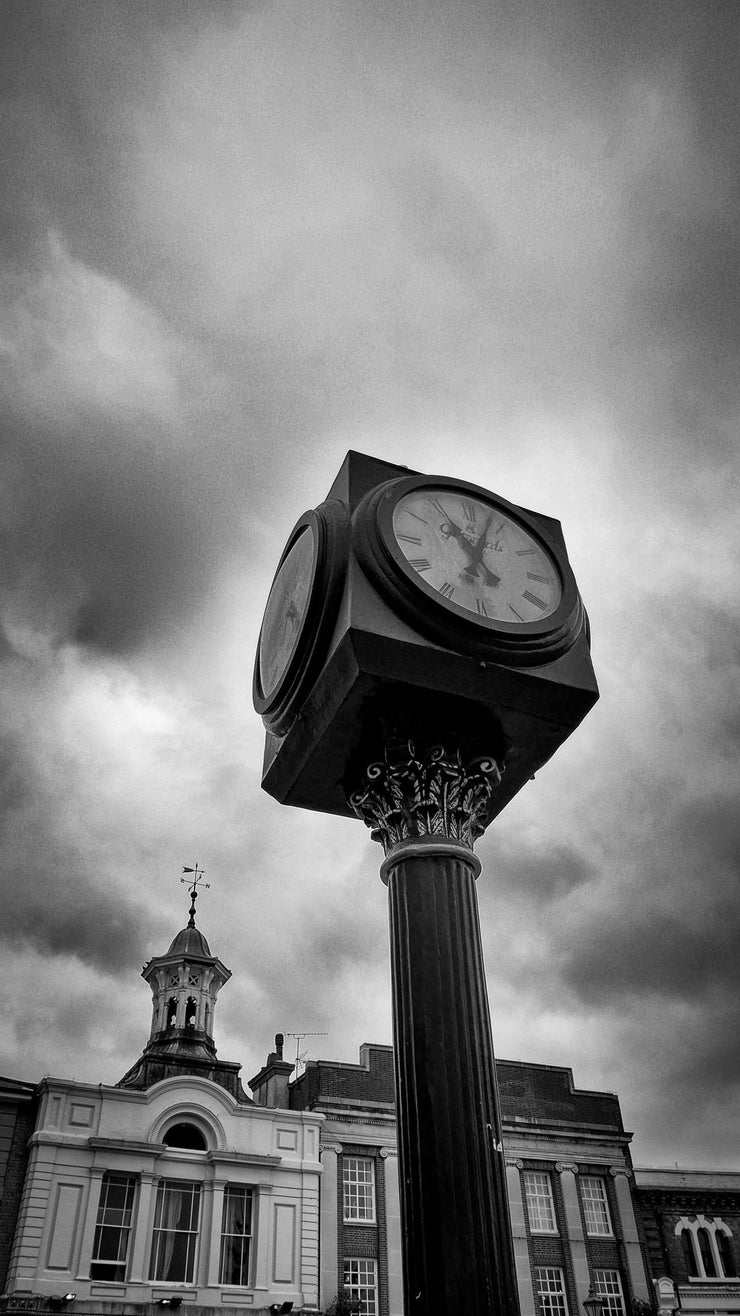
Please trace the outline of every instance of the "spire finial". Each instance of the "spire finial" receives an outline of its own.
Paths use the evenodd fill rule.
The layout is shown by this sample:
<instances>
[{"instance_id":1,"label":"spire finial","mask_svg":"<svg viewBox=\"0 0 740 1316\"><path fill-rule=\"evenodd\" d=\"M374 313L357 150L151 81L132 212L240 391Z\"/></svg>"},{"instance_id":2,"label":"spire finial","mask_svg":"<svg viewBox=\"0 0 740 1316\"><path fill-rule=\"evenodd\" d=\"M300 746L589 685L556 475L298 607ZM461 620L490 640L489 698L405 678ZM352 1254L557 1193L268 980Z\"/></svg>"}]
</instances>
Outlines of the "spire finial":
<instances>
[{"instance_id":1,"label":"spire finial","mask_svg":"<svg viewBox=\"0 0 740 1316\"><path fill-rule=\"evenodd\" d=\"M186 884L190 887L191 907L190 905L188 927L195 927L195 916L196 910L195 903L197 899L199 885L201 885L206 889L210 889L210 884L203 882L204 870L201 869L196 861L195 867L183 867L182 874L192 874L192 880L185 877L181 877L181 882Z\"/></svg>"}]
</instances>

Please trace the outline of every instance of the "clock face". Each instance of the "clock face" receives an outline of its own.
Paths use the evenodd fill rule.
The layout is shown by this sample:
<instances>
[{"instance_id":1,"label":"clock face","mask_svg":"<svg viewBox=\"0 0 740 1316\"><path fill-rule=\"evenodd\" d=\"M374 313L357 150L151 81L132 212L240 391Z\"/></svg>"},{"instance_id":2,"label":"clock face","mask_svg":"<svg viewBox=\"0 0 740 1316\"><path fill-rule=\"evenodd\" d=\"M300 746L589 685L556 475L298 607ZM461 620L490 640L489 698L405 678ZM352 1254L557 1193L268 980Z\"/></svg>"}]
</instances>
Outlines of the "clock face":
<instances>
[{"instance_id":1,"label":"clock face","mask_svg":"<svg viewBox=\"0 0 740 1316\"><path fill-rule=\"evenodd\" d=\"M265 610L259 644L257 672L262 699L268 702L277 690L290 667L298 649L310 602L318 550L317 540L313 526L309 523L303 526L280 566L274 580Z\"/></svg>"},{"instance_id":2,"label":"clock face","mask_svg":"<svg viewBox=\"0 0 740 1316\"><path fill-rule=\"evenodd\" d=\"M430 486L413 489L397 500L392 515L392 534L408 574L446 606L461 610L482 624L503 623L515 627L548 619L558 609L562 598L561 578L554 557L543 543L517 519L492 502L464 488Z\"/></svg>"}]
</instances>

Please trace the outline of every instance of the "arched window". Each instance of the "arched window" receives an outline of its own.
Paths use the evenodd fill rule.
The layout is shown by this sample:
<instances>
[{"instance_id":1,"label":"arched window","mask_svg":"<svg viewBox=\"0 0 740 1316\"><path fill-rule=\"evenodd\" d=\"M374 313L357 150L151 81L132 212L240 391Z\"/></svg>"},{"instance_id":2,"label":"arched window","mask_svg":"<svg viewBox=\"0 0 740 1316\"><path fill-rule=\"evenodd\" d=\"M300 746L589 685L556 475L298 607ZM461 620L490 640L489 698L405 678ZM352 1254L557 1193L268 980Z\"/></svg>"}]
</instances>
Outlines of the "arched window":
<instances>
[{"instance_id":1,"label":"arched window","mask_svg":"<svg viewBox=\"0 0 740 1316\"><path fill-rule=\"evenodd\" d=\"M688 1278L700 1280L720 1278L735 1278L737 1273L731 1241L732 1235L730 1229L720 1217L708 1218L701 1214L691 1217L682 1217L675 1226L675 1235L680 1237Z\"/></svg>"},{"instance_id":2,"label":"arched window","mask_svg":"<svg viewBox=\"0 0 740 1316\"><path fill-rule=\"evenodd\" d=\"M185 1025L186 1028L194 1028L196 1023L197 1011L197 1000L192 996L187 998L186 1006Z\"/></svg>"},{"instance_id":3,"label":"arched window","mask_svg":"<svg viewBox=\"0 0 740 1316\"><path fill-rule=\"evenodd\" d=\"M168 1003L166 1022L166 1027L169 1028L174 1027L176 1022L177 1008L178 1003L176 997L171 997Z\"/></svg>"},{"instance_id":4,"label":"arched window","mask_svg":"<svg viewBox=\"0 0 740 1316\"><path fill-rule=\"evenodd\" d=\"M680 1234L686 1268L687 1277L697 1277L699 1272L695 1257L693 1242L693 1232L687 1229L683 1229Z\"/></svg>"},{"instance_id":5,"label":"arched window","mask_svg":"<svg viewBox=\"0 0 740 1316\"><path fill-rule=\"evenodd\" d=\"M207 1150L206 1140L200 1129L194 1124L187 1122L180 1122L173 1125L164 1133L162 1140L165 1145L176 1148L203 1151Z\"/></svg>"},{"instance_id":6,"label":"arched window","mask_svg":"<svg viewBox=\"0 0 740 1316\"><path fill-rule=\"evenodd\" d=\"M732 1250L730 1239L721 1229L717 1229L715 1236L721 1263L724 1271L725 1277L734 1278L737 1276L737 1272Z\"/></svg>"},{"instance_id":7,"label":"arched window","mask_svg":"<svg viewBox=\"0 0 740 1316\"><path fill-rule=\"evenodd\" d=\"M708 1230L702 1227L697 1230L697 1239L699 1246L704 1272L707 1277L716 1277L716 1269L709 1236Z\"/></svg>"}]
</instances>

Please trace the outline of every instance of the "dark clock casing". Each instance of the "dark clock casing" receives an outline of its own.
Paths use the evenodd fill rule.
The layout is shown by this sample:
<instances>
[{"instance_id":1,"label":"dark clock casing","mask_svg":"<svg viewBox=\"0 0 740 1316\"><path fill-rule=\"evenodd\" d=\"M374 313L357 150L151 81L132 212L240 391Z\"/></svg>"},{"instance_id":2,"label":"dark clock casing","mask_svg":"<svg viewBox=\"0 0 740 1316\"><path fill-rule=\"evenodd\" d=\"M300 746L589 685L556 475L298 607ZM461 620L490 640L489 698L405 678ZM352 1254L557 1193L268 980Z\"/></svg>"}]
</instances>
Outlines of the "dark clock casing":
<instances>
[{"instance_id":1,"label":"dark clock casing","mask_svg":"<svg viewBox=\"0 0 740 1316\"><path fill-rule=\"evenodd\" d=\"M495 817L573 731L598 698L584 612L567 648L550 661L508 662L494 645L489 658L479 638L468 644L453 627L445 644L437 620L430 628L428 611L436 606L421 593L407 590L396 601L393 589L381 589L366 564L365 537L353 518L361 504L382 484L420 474L350 450L322 506L338 503L342 522L350 526L332 626L326 617L322 642L313 650L311 687L303 687L280 736L266 732L262 787L279 802L345 816L354 816L346 800L363 770L397 736L458 746L467 754L492 754L504 761L503 779L493 796L489 818ZM564 562L568 562L560 523L526 509L513 509L542 532Z\"/></svg>"}]
</instances>

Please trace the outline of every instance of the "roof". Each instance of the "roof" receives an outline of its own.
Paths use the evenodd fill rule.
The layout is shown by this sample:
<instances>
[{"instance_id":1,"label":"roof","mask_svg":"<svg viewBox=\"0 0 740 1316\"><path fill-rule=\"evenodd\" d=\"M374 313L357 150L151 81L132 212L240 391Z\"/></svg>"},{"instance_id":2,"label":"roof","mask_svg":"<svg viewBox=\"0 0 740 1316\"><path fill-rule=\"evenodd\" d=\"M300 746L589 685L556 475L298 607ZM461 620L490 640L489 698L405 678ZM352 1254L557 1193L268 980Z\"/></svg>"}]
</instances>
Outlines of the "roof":
<instances>
[{"instance_id":1,"label":"roof","mask_svg":"<svg viewBox=\"0 0 740 1316\"><path fill-rule=\"evenodd\" d=\"M166 956L179 955L191 957L196 956L213 958L204 935L193 925L189 925L177 933L170 946Z\"/></svg>"}]
</instances>

